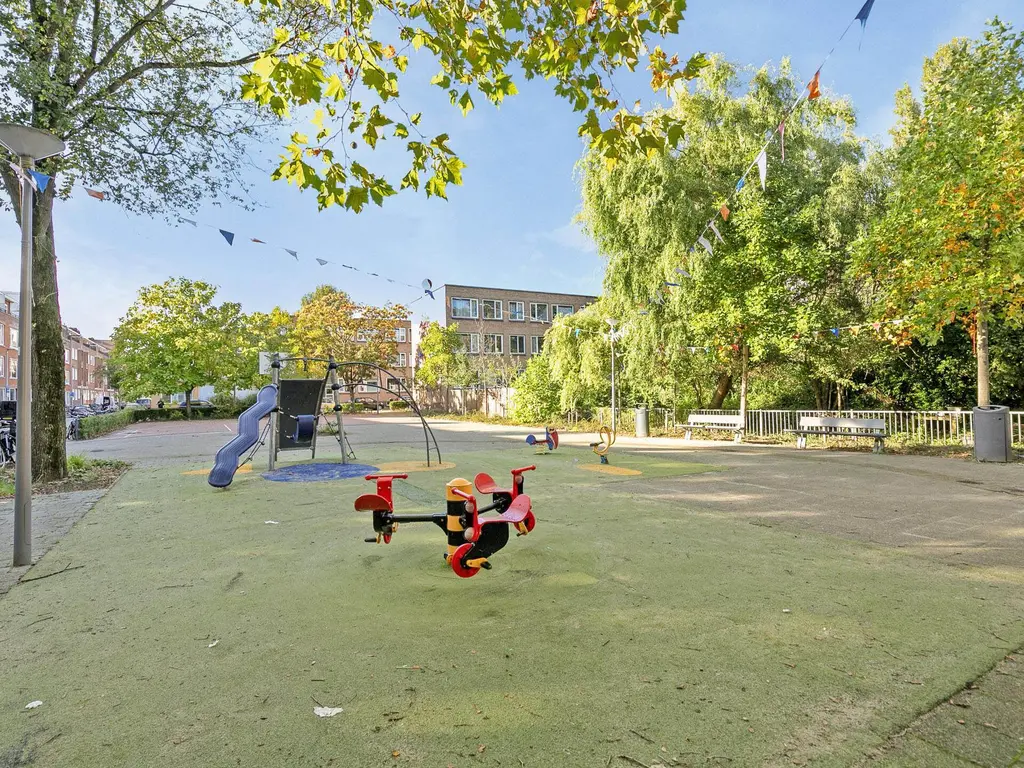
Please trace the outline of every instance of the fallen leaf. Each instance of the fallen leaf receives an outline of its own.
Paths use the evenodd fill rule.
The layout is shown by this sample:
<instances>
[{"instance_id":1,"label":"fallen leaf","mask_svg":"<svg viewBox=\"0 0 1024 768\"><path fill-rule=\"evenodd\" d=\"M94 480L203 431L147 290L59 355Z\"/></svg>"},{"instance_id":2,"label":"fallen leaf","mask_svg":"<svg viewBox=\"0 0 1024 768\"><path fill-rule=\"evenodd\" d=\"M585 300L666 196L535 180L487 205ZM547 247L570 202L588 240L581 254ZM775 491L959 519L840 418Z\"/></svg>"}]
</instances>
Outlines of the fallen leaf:
<instances>
[{"instance_id":1,"label":"fallen leaf","mask_svg":"<svg viewBox=\"0 0 1024 768\"><path fill-rule=\"evenodd\" d=\"M398 758L401 754L402 753L398 750L393 750L392 753L392 757L394 758Z\"/></svg>"},{"instance_id":2,"label":"fallen leaf","mask_svg":"<svg viewBox=\"0 0 1024 768\"><path fill-rule=\"evenodd\" d=\"M314 708L314 714L319 717L332 717L343 712L343 709L339 707L328 707L318 706Z\"/></svg>"},{"instance_id":3,"label":"fallen leaf","mask_svg":"<svg viewBox=\"0 0 1024 768\"><path fill-rule=\"evenodd\" d=\"M25 709L33 709L40 706L44 703L40 700L36 700L29 703L25 706Z\"/></svg>"},{"instance_id":4,"label":"fallen leaf","mask_svg":"<svg viewBox=\"0 0 1024 768\"><path fill-rule=\"evenodd\" d=\"M961 719L956 721L959 722L957 723L963 725L965 724L965 720Z\"/></svg>"},{"instance_id":5,"label":"fallen leaf","mask_svg":"<svg viewBox=\"0 0 1024 768\"><path fill-rule=\"evenodd\" d=\"M987 723L983 723L983 726L993 729L996 729L996 726L993 724L989 723L985 722Z\"/></svg>"},{"instance_id":6,"label":"fallen leaf","mask_svg":"<svg viewBox=\"0 0 1024 768\"><path fill-rule=\"evenodd\" d=\"M479 753L483 753L486 749L486 745L480 744L477 751Z\"/></svg>"}]
</instances>

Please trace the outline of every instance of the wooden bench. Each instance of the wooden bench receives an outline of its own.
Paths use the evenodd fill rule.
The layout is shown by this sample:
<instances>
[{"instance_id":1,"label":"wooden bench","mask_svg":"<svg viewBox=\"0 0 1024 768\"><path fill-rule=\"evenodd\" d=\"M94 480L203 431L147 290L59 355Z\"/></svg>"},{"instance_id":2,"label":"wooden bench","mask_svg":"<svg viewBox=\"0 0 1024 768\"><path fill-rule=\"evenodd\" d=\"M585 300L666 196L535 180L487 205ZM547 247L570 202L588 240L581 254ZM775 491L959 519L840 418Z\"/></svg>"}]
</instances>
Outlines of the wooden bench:
<instances>
[{"instance_id":1,"label":"wooden bench","mask_svg":"<svg viewBox=\"0 0 1024 768\"><path fill-rule=\"evenodd\" d=\"M693 429L730 431L734 433L734 442L741 442L743 427L740 415L721 415L689 414L686 426L685 440L691 439Z\"/></svg>"},{"instance_id":2,"label":"wooden bench","mask_svg":"<svg viewBox=\"0 0 1024 768\"><path fill-rule=\"evenodd\" d=\"M883 419L828 417L812 417L804 416L800 418L798 429L788 429L784 432L792 433L797 435L797 448L801 449L806 447L806 435L821 435L826 445L828 437L868 438L874 441L873 453L884 453L884 439L889 435L885 430L885 423Z\"/></svg>"}]
</instances>

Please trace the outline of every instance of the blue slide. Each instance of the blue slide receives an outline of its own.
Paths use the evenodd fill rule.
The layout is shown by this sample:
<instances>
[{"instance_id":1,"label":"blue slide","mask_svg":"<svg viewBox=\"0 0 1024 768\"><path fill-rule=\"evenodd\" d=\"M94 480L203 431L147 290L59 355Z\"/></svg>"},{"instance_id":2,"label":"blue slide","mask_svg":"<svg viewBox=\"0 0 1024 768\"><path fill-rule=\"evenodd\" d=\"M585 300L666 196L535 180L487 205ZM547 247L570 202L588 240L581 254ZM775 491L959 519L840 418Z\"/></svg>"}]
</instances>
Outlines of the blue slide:
<instances>
[{"instance_id":1,"label":"blue slide","mask_svg":"<svg viewBox=\"0 0 1024 768\"><path fill-rule=\"evenodd\" d=\"M256 403L241 414L239 420L238 435L221 448L217 453L214 466L209 475L208 483L212 486L220 488L229 486L237 469L240 457L254 446L259 438L260 421L272 412L276 404L277 396L277 387L271 384L261 388L257 396Z\"/></svg>"}]
</instances>

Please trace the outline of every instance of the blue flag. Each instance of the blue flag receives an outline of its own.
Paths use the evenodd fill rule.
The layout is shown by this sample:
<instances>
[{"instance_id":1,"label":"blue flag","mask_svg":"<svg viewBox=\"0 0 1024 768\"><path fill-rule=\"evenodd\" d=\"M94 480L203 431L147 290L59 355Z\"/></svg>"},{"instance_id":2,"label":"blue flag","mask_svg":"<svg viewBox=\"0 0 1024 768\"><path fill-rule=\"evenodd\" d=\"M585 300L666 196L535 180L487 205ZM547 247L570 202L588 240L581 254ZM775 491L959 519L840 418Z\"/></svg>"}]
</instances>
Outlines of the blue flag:
<instances>
[{"instance_id":1,"label":"blue flag","mask_svg":"<svg viewBox=\"0 0 1024 768\"><path fill-rule=\"evenodd\" d=\"M295 258L295 260L298 260L298 256L297 251L291 249L285 248L284 250Z\"/></svg>"},{"instance_id":2,"label":"blue flag","mask_svg":"<svg viewBox=\"0 0 1024 768\"><path fill-rule=\"evenodd\" d=\"M34 181L35 181L36 187L39 193L43 193L45 190L51 178L52 177L34 170L28 170L27 172Z\"/></svg>"},{"instance_id":3,"label":"blue flag","mask_svg":"<svg viewBox=\"0 0 1024 768\"><path fill-rule=\"evenodd\" d=\"M233 245L234 233L226 231L220 228L219 231L225 239L229 245Z\"/></svg>"},{"instance_id":4,"label":"blue flag","mask_svg":"<svg viewBox=\"0 0 1024 768\"><path fill-rule=\"evenodd\" d=\"M321 258L316 258L317 263L322 266L327 264L329 262L328 261Z\"/></svg>"},{"instance_id":5,"label":"blue flag","mask_svg":"<svg viewBox=\"0 0 1024 768\"><path fill-rule=\"evenodd\" d=\"M861 21L862 30L865 26L873 6L874 0L866 0L864 4L854 19Z\"/></svg>"},{"instance_id":6,"label":"blue flag","mask_svg":"<svg viewBox=\"0 0 1024 768\"><path fill-rule=\"evenodd\" d=\"M742 178L737 182L736 187L736 192L741 191L745 184L745 178Z\"/></svg>"}]
</instances>

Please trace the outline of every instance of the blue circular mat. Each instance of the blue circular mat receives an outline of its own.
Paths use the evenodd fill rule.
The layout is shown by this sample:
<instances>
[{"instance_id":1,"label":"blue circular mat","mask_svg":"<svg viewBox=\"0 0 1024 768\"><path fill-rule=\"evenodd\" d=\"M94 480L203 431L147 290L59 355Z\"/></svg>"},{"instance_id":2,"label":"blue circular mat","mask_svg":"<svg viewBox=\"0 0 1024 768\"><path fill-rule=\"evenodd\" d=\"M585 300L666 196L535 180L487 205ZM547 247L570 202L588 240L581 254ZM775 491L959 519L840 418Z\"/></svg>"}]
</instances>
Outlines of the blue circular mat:
<instances>
[{"instance_id":1,"label":"blue circular mat","mask_svg":"<svg viewBox=\"0 0 1024 768\"><path fill-rule=\"evenodd\" d=\"M263 473L262 477L270 481L287 482L315 482L357 478L376 472L378 468L374 466L363 464L315 463L311 464L302 464L284 467L268 472Z\"/></svg>"}]
</instances>

